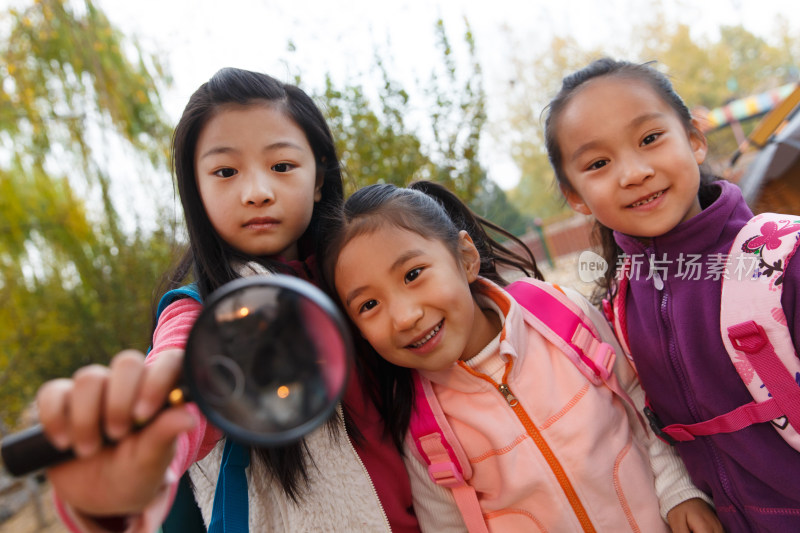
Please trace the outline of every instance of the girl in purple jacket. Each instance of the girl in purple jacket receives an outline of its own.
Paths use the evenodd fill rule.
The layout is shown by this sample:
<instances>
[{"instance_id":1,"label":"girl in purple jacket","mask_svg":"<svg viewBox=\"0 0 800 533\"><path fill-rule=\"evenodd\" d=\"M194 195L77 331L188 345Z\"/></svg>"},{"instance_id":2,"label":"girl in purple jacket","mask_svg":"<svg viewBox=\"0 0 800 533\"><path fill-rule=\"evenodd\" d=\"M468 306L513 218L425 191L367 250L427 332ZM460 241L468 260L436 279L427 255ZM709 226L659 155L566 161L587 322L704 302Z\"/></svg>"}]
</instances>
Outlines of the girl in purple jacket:
<instances>
[{"instance_id":1,"label":"girl in purple jacket","mask_svg":"<svg viewBox=\"0 0 800 533\"><path fill-rule=\"evenodd\" d=\"M753 400L727 353L720 331L721 277L717 262L730 251L734 237L753 215L735 184L712 180L700 171L709 147L688 109L665 76L650 66L602 59L565 78L561 90L549 105L546 127L546 147L560 187L570 206L579 213L595 215L608 268L600 283L600 292L612 301L617 295L620 266L627 261L625 300L616 302L625 314L617 314L652 410L664 425L700 423L729 412ZM782 532L800 529L800 455L765 421L736 431L705 436L675 444L696 485L713 497L721 522L731 532L769 531ZM800 340L799 291L800 259L787 264L781 301L796 354ZM698 271L687 276L688 259L693 259Z\"/></svg>"}]
</instances>

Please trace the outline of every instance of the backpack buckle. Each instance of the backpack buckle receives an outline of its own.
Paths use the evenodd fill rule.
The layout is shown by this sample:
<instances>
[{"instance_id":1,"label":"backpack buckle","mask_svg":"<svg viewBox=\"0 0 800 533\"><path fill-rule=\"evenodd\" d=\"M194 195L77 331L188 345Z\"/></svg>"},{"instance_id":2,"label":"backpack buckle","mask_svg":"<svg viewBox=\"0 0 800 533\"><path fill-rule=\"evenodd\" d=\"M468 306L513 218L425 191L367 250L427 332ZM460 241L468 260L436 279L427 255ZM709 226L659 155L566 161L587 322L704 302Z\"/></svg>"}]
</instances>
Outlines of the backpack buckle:
<instances>
[{"instance_id":1,"label":"backpack buckle","mask_svg":"<svg viewBox=\"0 0 800 533\"><path fill-rule=\"evenodd\" d=\"M643 412L648 421L650 426L655 435L663 441L670 445L674 446L677 441L665 432L662 430L665 426L658 416L648 405L643 408Z\"/></svg>"},{"instance_id":2,"label":"backpack buckle","mask_svg":"<svg viewBox=\"0 0 800 533\"><path fill-rule=\"evenodd\" d=\"M768 337L763 327L759 325L754 321L750 320L730 327L728 329L728 335L733 347L748 354L758 353L769 341Z\"/></svg>"},{"instance_id":3,"label":"backpack buckle","mask_svg":"<svg viewBox=\"0 0 800 533\"><path fill-rule=\"evenodd\" d=\"M428 472L432 481L438 485L450 488L466 485L466 483L460 471L453 462L439 462L428 465Z\"/></svg>"},{"instance_id":4,"label":"backpack buckle","mask_svg":"<svg viewBox=\"0 0 800 533\"><path fill-rule=\"evenodd\" d=\"M588 328L579 323L571 339L572 346L577 350L578 354L585 363L588 362L594 373L604 381L608 380L613 368L616 356L613 348L608 343L599 341Z\"/></svg>"},{"instance_id":5,"label":"backpack buckle","mask_svg":"<svg viewBox=\"0 0 800 533\"><path fill-rule=\"evenodd\" d=\"M605 382L611 374L616 357L616 353L608 343L602 342L596 348L594 352L590 357L595 364L601 377Z\"/></svg>"}]
</instances>

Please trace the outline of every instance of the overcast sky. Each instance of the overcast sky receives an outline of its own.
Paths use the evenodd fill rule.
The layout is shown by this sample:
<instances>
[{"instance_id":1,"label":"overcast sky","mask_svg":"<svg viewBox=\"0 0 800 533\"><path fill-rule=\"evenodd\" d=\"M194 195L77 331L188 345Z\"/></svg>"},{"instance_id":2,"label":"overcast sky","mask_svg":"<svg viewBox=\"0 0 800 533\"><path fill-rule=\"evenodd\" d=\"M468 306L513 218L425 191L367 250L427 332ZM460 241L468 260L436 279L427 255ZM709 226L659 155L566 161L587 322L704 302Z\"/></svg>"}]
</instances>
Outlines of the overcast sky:
<instances>
[{"instance_id":1,"label":"overcast sky","mask_svg":"<svg viewBox=\"0 0 800 533\"><path fill-rule=\"evenodd\" d=\"M800 32L800 11L795 0L603 0L403 0L394 2L383 0L184 0L94 0L126 34L135 36L147 51L160 53L174 76L174 86L165 96L166 111L176 121L190 94L219 68L233 66L266 72L287 81L299 73L308 89L320 88L326 72L340 82L362 78L372 65L376 46L388 60L392 75L408 88L429 78L432 62L440 61L441 56L434 47L434 22L441 17L454 45L460 42L466 16L474 32L486 82L490 119L498 110L502 84L507 83L510 36L533 57L545 49L554 36L572 36L585 46L613 47L627 41L630 31L638 24L653 19L654 5L660 5L666 20L689 23L695 36L715 36L718 26L742 24L752 32L769 38L769 31L775 29L777 16L787 19L793 31ZM502 176L492 176L505 187L513 186L516 180L506 161ZM297 49L289 54L287 44L291 40Z\"/></svg>"}]
</instances>

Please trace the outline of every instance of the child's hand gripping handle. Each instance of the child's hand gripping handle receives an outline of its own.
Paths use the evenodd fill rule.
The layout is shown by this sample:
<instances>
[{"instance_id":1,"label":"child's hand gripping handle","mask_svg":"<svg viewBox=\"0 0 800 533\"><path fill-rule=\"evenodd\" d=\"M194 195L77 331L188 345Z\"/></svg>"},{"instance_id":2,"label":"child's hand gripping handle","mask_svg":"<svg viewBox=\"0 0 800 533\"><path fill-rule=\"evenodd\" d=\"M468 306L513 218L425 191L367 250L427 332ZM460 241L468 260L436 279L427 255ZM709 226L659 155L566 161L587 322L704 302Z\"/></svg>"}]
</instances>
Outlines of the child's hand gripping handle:
<instances>
[{"instance_id":1,"label":"child's hand gripping handle","mask_svg":"<svg viewBox=\"0 0 800 533\"><path fill-rule=\"evenodd\" d=\"M2 441L0 448L0 454L4 466L11 475L18 477L26 475L42 469L51 467L76 458L75 452L70 448L62 450L54 446L47 437L41 424L37 424L22 431L8 435ZM170 392L167 400L162 409L182 405L186 400L186 392L178 386ZM105 445L112 445L116 442L104 436ZM138 431L144 427L147 423L134 425L134 431Z\"/></svg>"}]
</instances>

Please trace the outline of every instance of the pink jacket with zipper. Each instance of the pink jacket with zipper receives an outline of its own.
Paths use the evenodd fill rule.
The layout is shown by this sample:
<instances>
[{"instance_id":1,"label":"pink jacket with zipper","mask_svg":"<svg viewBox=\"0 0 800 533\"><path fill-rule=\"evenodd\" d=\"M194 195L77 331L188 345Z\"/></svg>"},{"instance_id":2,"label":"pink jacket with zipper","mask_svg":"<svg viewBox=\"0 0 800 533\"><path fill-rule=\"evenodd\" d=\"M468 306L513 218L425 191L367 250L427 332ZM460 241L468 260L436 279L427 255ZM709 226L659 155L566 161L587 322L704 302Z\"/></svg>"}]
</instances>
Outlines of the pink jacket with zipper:
<instances>
[{"instance_id":1,"label":"pink jacket with zipper","mask_svg":"<svg viewBox=\"0 0 800 533\"><path fill-rule=\"evenodd\" d=\"M669 531L660 511L650 459L641 439L636 437L623 401L608 388L591 384L566 356L534 329L530 314L498 287L483 280L479 297L482 307L494 307L504 319L499 345L491 345L466 364L462 362L444 371L422 373L430 380L441 405L470 462L474 474L469 483L475 487L488 528L493 532L524 531L572 532L577 531ZM513 409L496 387L505 382L520 404Z\"/></svg>"}]
</instances>

